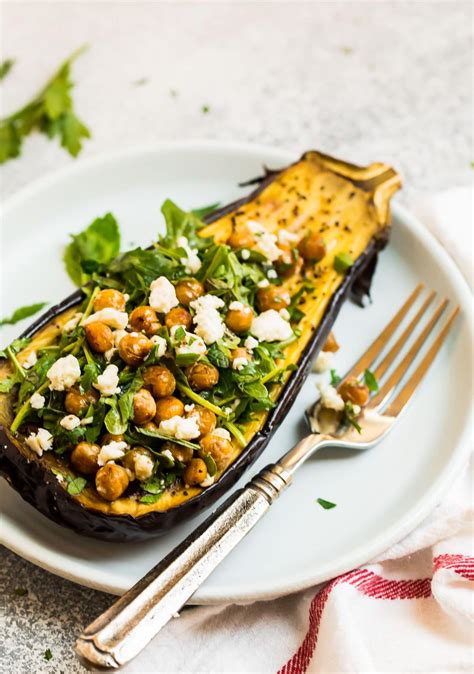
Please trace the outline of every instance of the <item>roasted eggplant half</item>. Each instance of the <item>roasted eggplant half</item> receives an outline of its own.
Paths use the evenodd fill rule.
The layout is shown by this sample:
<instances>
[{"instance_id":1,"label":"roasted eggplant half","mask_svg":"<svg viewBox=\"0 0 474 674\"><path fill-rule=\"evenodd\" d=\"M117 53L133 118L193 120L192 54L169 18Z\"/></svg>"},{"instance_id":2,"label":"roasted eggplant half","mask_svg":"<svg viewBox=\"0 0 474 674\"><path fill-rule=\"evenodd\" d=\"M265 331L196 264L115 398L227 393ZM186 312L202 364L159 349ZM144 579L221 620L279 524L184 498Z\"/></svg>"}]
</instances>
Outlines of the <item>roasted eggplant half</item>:
<instances>
[{"instance_id":1,"label":"roasted eggplant half","mask_svg":"<svg viewBox=\"0 0 474 674\"><path fill-rule=\"evenodd\" d=\"M151 247L124 252L105 266L93 268L89 283L46 313L6 349L0 362L0 472L24 499L49 518L82 534L112 541L136 541L155 536L208 507L229 488L258 457L292 405L343 304L350 295L358 302L368 293L377 258L389 239L389 201L400 185L398 173L383 163L361 168L317 152L308 152L296 163L253 180L254 189L247 197L200 218L194 213L185 213L169 201L163 205L167 231Z\"/></svg>"}]
</instances>

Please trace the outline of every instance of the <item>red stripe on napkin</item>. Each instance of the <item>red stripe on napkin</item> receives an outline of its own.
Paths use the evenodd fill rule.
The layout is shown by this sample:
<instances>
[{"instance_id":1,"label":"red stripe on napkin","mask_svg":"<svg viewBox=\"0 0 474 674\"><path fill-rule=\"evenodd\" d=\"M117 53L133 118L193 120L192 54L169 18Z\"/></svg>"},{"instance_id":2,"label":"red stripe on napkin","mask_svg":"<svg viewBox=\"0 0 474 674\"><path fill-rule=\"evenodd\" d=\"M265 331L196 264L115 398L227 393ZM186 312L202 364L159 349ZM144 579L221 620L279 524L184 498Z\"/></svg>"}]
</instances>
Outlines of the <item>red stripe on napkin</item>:
<instances>
[{"instance_id":1,"label":"red stripe on napkin","mask_svg":"<svg viewBox=\"0 0 474 674\"><path fill-rule=\"evenodd\" d=\"M441 569L449 569L468 580L474 581L474 558L459 554L442 554L433 559L433 571L435 572Z\"/></svg>"}]
</instances>

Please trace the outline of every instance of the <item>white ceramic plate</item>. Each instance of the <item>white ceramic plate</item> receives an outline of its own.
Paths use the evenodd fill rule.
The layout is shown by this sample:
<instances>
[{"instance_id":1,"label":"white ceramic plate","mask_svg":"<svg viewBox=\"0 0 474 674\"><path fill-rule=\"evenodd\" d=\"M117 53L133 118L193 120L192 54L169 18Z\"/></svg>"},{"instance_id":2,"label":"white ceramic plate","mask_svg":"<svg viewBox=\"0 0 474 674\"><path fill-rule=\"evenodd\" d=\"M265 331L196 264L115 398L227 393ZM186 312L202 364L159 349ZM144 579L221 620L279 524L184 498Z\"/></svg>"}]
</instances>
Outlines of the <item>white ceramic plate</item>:
<instances>
[{"instance_id":1,"label":"white ceramic plate","mask_svg":"<svg viewBox=\"0 0 474 674\"><path fill-rule=\"evenodd\" d=\"M462 305L463 315L402 422L378 448L364 453L322 453L300 470L292 485L261 522L194 595L194 603L239 602L271 598L304 588L364 563L410 532L439 501L469 453L470 371L469 292L457 268L435 240L406 211L393 204L394 222L391 246L382 254L373 287L373 304L363 310L348 303L339 316L335 330L342 347L336 366L341 372L362 351L420 279ZM181 144L167 144L76 164L70 169L48 177L17 194L5 208L3 250L3 313L23 304L41 300L58 301L73 289L62 267L61 252L70 232L79 231L96 216L112 210L125 232L123 243L126 248L131 242L147 245L161 228L160 204L168 196L187 209L216 201L224 203L244 193L236 183L260 174L262 163L276 168L297 159L292 153L255 146L200 142ZM79 583L116 594L124 592L194 528L205 515L180 526L164 537L139 544L109 544L81 537L47 520L2 482L3 518L1 532L7 547L41 567ZM315 381L311 376L281 428L250 473L254 472L289 448L304 431L302 412L315 395ZM336 502L338 507L326 512L315 501L319 496ZM16 336L20 327L2 333L4 341Z\"/></svg>"}]
</instances>

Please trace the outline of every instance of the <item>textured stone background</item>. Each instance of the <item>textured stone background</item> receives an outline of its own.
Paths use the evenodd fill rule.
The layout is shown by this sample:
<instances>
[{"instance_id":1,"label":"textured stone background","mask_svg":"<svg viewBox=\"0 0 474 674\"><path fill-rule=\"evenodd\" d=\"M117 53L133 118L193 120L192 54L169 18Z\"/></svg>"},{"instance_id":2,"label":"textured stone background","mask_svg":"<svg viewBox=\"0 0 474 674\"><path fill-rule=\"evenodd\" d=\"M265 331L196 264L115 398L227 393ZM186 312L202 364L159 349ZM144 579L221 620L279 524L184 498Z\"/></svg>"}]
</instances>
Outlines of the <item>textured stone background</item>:
<instances>
[{"instance_id":1,"label":"textured stone background","mask_svg":"<svg viewBox=\"0 0 474 674\"><path fill-rule=\"evenodd\" d=\"M94 133L80 158L158 140L208 138L252 141L300 150L315 147L360 163L381 160L393 163L404 174L406 187L401 198L409 203L423 193L471 181L473 155L471 133L472 103L472 4L467 2L292 2L274 3L40 2L3 2L1 33L4 57L18 58L14 71L1 87L5 113L24 103L65 56L86 41L91 49L74 65L75 97L78 111ZM84 671L76 662L70 648L78 631L109 604L111 597L63 581L2 550L0 590L4 605L0 668L7 673L57 672L71 674ZM6 197L36 178L74 161L54 144L37 135L26 142L21 158L2 167L2 194ZM27 597L13 593L16 587L29 588ZM47 663L42 655L49 646L54 658ZM139 86L133 83L145 77L147 81ZM207 115L201 111L203 105L210 106Z\"/></svg>"}]
</instances>

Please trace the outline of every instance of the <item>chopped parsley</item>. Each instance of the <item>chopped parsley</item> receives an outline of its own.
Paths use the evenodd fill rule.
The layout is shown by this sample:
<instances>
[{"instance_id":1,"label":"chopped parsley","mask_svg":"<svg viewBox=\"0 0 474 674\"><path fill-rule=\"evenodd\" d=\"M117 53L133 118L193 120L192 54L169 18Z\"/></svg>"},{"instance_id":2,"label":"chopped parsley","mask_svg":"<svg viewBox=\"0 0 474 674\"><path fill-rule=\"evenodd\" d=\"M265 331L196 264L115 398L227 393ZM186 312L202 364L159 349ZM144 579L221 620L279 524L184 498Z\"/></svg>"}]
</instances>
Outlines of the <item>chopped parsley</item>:
<instances>
[{"instance_id":1,"label":"chopped parsley","mask_svg":"<svg viewBox=\"0 0 474 674\"><path fill-rule=\"evenodd\" d=\"M51 648L47 648L44 653L44 659L48 661L52 659L53 657L53 655L50 649Z\"/></svg>"},{"instance_id":2,"label":"chopped parsley","mask_svg":"<svg viewBox=\"0 0 474 674\"><path fill-rule=\"evenodd\" d=\"M329 501L322 498L317 498L316 501L323 509L328 510L335 508L338 505L334 503Z\"/></svg>"},{"instance_id":3,"label":"chopped parsley","mask_svg":"<svg viewBox=\"0 0 474 674\"><path fill-rule=\"evenodd\" d=\"M334 269L339 273L345 273L354 263L353 259L349 253L344 252L339 254L334 257Z\"/></svg>"},{"instance_id":4,"label":"chopped parsley","mask_svg":"<svg viewBox=\"0 0 474 674\"><path fill-rule=\"evenodd\" d=\"M337 373L335 369L331 369L330 372L330 378L331 376L330 382L331 386L336 387L340 383L341 379L341 378Z\"/></svg>"},{"instance_id":5,"label":"chopped parsley","mask_svg":"<svg viewBox=\"0 0 474 674\"><path fill-rule=\"evenodd\" d=\"M210 107L207 105L203 105L201 108L201 112L204 114L206 114L210 112Z\"/></svg>"},{"instance_id":6,"label":"chopped parsley","mask_svg":"<svg viewBox=\"0 0 474 674\"><path fill-rule=\"evenodd\" d=\"M374 374L368 369L366 369L364 373L364 380L370 392L376 392L379 390L379 386L376 378Z\"/></svg>"},{"instance_id":7,"label":"chopped parsley","mask_svg":"<svg viewBox=\"0 0 474 674\"><path fill-rule=\"evenodd\" d=\"M14 594L18 596L24 596L28 595L28 589L26 588L21 587L17 587L15 588L14 589Z\"/></svg>"},{"instance_id":8,"label":"chopped parsley","mask_svg":"<svg viewBox=\"0 0 474 674\"><path fill-rule=\"evenodd\" d=\"M0 65L0 81L4 79L9 73L14 65L15 61L14 59L5 59Z\"/></svg>"}]
</instances>

